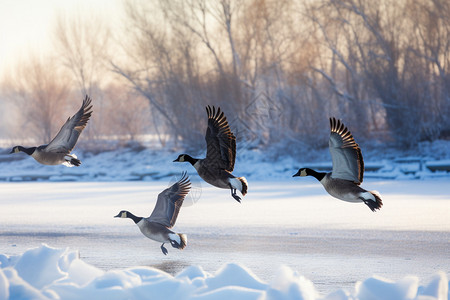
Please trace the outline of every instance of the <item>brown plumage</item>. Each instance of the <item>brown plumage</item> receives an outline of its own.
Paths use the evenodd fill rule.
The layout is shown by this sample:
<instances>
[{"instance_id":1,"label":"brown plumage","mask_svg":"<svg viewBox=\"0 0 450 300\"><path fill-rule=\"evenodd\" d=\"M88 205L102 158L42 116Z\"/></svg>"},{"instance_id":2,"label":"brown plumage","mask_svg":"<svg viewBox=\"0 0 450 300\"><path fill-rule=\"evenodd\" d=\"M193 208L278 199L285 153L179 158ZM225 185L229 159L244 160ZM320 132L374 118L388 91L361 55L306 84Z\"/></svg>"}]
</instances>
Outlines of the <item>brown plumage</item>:
<instances>
[{"instance_id":1,"label":"brown plumage","mask_svg":"<svg viewBox=\"0 0 450 300\"><path fill-rule=\"evenodd\" d=\"M224 114L219 107L217 110L214 106L207 106L206 109L208 120L205 138L207 145L207 151L205 159L192 158L189 154L180 154L174 162L188 162L192 164L201 178L210 184L217 187L231 190L231 196L240 203L241 199L236 193L238 189L244 197L248 190L248 183L244 177L235 177L232 173L235 164L236 154L236 139L233 133L231 132L230 127Z\"/></svg>"},{"instance_id":2,"label":"brown plumage","mask_svg":"<svg viewBox=\"0 0 450 300\"><path fill-rule=\"evenodd\" d=\"M322 184L327 192L332 196L338 199L349 202L363 202L373 211L379 210L383 205L382 200L378 192L374 191L368 191L360 187L363 180L364 164L361 149L354 139L352 135L345 125L340 120L336 120L334 117L330 119L330 127L329 148L332 159L332 172L327 173L323 172L317 172L309 168L301 168L294 176L313 176Z\"/></svg>"},{"instance_id":3,"label":"brown plumage","mask_svg":"<svg viewBox=\"0 0 450 300\"><path fill-rule=\"evenodd\" d=\"M90 117L91 117L92 111L91 99L86 94L81 107L73 117L69 117L60 130L50 143L36 147L27 148L20 146L15 146L10 153L24 152L31 156L40 163L46 165L54 165L63 164L70 167L73 166L79 166L81 162L76 156L70 153L76 144L81 133L85 128Z\"/></svg>"},{"instance_id":4,"label":"brown plumage","mask_svg":"<svg viewBox=\"0 0 450 300\"><path fill-rule=\"evenodd\" d=\"M157 202L151 215L146 218L136 216L129 211L123 210L116 215L117 218L129 218L133 220L143 234L150 239L163 243L160 247L162 252L166 255L168 252L164 245L166 243L170 243L174 248L183 249L187 246L187 237L185 234L173 232L170 228L174 226L185 197L188 193L190 189L190 180L185 171L179 180L171 186L160 193L158 196Z\"/></svg>"},{"instance_id":5,"label":"brown plumage","mask_svg":"<svg viewBox=\"0 0 450 300\"><path fill-rule=\"evenodd\" d=\"M236 153L236 139L233 133L231 132L230 127L223 112L218 108L216 113L215 107L206 106L206 109L208 117L208 125L205 136L207 147L206 159L212 164L214 164L218 167L227 171L232 172L234 168Z\"/></svg>"},{"instance_id":6,"label":"brown plumage","mask_svg":"<svg viewBox=\"0 0 450 300\"><path fill-rule=\"evenodd\" d=\"M357 165L348 166L349 169L353 169L357 166L357 180L354 180L355 183L359 185L363 182L364 168L364 163L362 154L361 150L359 146L354 139L351 133L345 125L338 119L331 117L330 120L330 138L329 142L330 152L332 156L333 162L333 172L336 176L342 170L335 170L335 167L340 165L335 163L336 157L335 152L345 153L348 159L353 159L357 161ZM337 151L330 150L334 147Z\"/></svg>"}]
</instances>

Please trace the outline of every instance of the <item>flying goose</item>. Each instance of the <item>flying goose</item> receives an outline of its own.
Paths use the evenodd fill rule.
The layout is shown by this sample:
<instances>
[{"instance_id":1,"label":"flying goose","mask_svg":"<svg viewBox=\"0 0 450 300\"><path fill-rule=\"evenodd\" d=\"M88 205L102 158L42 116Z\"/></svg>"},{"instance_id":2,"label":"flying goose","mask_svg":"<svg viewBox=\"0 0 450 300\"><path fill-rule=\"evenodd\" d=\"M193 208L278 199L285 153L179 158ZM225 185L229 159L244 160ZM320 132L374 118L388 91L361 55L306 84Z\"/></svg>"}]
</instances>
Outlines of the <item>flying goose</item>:
<instances>
[{"instance_id":1,"label":"flying goose","mask_svg":"<svg viewBox=\"0 0 450 300\"><path fill-rule=\"evenodd\" d=\"M292 177L299 176L312 176L319 180L329 194L334 197L347 202L363 202L373 211L380 209L383 204L379 194L375 191L368 191L358 186L363 182L364 163L360 147L355 141L352 135L345 125L340 120L336 120L333 116L330 120L331 131L329 141L329 148L332 159L332 172L327 173L321 172L317 172L308 168L302 168Z\"/></svg>"},{"instance_id":2,"label":"flying goose","mask_svg":"<svg viewBox=\"0 0 450 300\"><path fill-rule=\"evenodd\" d=\"M241 199L236 193L238 189L245 197L248 187L247 180L243 177L235 177L232 173L234 167L236 155L236 139L231 131L224 113L218 108L216 112L215 107L206 106L208 121L208 125L205 138L207 145L207 151L205 159L192 158L189 154L181 154L173 162L189 162L196 170L200 177L208 183L219 188L231 189L231 196L240 203Z\"/></svg>"},{"instance_id":3,"label":"flying goose","mask_svg":"<svg viewBox=\"0 0 450 300\"><path fill-rule=\"evenodd\" d=\"M30 155L38 162L45 165L57 165L62 164L68 167L80 166L81 162L74 154L70 154L76 143L81 133L86 126L89 119L92 113L91 99L86 95L81 107L75 115L71 119L70 116L58 133L48 145L43 145L36 147L31 147L27 148L22 146L15 146L10 153L24 152L29 155Z\"/></svg>"},{"instance_id":4,"label":"flying goose","mask_svg":"<svg viewBox=\"0 0 450 300\"><path fill-rule=\"evenodd\" d=\"M182 175L181 179L170 187L161 192L158 196L156 205L151 215L146 218L142 217L138 217L131 213L125 210L123 210L116 215L115 218L129 218L133 220L143 234L150 239L160 242L162 242L161 249L164 255L167 255L168 251L164 246L165 243L170 243L174 248L183 249L187 246L187 238L185 234L176 233L170 230L174 225L185 197L188 193L190 189L190 181L185 171Z\"/></svg>"}]
</instances>

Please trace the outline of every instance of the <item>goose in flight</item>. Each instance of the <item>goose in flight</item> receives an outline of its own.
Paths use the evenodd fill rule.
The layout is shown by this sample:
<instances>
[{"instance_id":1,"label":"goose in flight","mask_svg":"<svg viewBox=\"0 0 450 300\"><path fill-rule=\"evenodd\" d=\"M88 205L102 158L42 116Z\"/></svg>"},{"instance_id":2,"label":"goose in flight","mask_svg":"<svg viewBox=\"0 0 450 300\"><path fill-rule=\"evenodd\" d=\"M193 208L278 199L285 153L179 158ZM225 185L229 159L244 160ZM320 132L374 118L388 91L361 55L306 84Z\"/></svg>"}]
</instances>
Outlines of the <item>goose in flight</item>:
<instances>
[{"instance_id":1,"label":"goose in flight","mask_svg":"<svg viewBox=\"0 0 450 300\"><path fill-rule=\"evenodd\" d=\"M327 173L321 172L317 172L309 168L302 168L292 177L299 176L313 176L322 184L327 192L332 196L338 199L349 202L363 202L373 211L379 210L383 204L379 194L375 191L368 191L360 187L363 180L364 164L360 147L355 141L352 135L345 125L340 120L336 120L333 116L330 120L331 131L329 141L329 148L332 159L332 172Z\"/></svg>"},{"instance_id":2,"label":"goose in flight","mask_svg":"<svg viewBox=\"0 0 450 300\"><path fill-rule=\"evenodd\" d=\"M81 162L75 155L70 153L74 147L81 133L86 126L89 119L92 113L91 99L86 95L81 107L76 114L67 120L58 133L49 144L36 147L31 147L27 148L22 146L17 146L13 147L11 153L25 152L27 154L31 156L38 162L45 165L57 165L62 164L69 167L80 166Z\"/></svg>"},{"instance_id":3,"label":"goose in flight","mask_svg":"<svg viewBox=\"0 0 450 300\"><path fill-rule=\"evenodd\" d=\"M182 175L181 179L170 187L161 192L158 196L155 207L151 215L146 218L142 217L138 217L128 211L124 210L120 211L114 218L131 218L143 234L148 238L162 243L160 248L164 255L167 255L168 251L164 246L165 243L170 243L174 248L183 249L187 246L187 238L185 234L177 233L170 230L175 224L176 220L185 197L188 193L190 189L190 181L185 171Z\"/></svg>"},{"instance_id":4,"label":"goose in flight","mask_svg":"<svg viewBox=\"0 0 450 300\"><path fill-rule=\"evenodd\" d=\"M246 195L248 188L247 180L243 177L235 177L232 173L234 167L236 155L236 139L233 133L231 132L230 127L224 114L219 107L216 112L215 107L206 106L208 120L208 124L205 137L207 146L207 150L206 157L202 159L194 158L187 154L181 154L173 162L189 162L196 170L199 176L208 183L214 186L225 189L230 189L232 197L240 203L241 199L236 193L238 189L244 197Z\"/></svg>"}]
</instances>

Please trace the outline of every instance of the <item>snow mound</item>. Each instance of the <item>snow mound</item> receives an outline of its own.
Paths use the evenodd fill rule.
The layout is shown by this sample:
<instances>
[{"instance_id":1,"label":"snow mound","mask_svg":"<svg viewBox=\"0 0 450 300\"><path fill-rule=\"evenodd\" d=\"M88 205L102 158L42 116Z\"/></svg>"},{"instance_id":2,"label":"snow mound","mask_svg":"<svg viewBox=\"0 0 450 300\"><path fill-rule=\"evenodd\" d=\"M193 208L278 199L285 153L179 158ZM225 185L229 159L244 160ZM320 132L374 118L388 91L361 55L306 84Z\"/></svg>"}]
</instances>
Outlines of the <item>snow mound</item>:
<instances>
[{"instance_id":1,"label":"snow mound","mask_svg":"<svg viewBox=\"0 0 450 300\"><path fill-rule=\"evenodd\" d=\"M243 299L266 300L300 299L307 300L321 299L326 300L348 300L352 299L379 300L440 300L449 299L449 282L445 273L441 272L432 277L425 286L420 285L417 277L410 276L395 282L377 277L371 277L357 284L354 291L339 290L326 296L319 295L312 282L284 265L280 268L270 283L263 282L249 270L242 266L230 263L225 265L214 274L207 273L199 266L189 266L175 276L170 275L157 269L148 267L137 267L120 270L102 271L82 261L77 252L66 249L56 249L43 245L38 248L30 249L21 255L15 256L0 255L0 300L7 299L131 299L194 299L198 300L221 299Z\"/></svg>"}]
</instances>

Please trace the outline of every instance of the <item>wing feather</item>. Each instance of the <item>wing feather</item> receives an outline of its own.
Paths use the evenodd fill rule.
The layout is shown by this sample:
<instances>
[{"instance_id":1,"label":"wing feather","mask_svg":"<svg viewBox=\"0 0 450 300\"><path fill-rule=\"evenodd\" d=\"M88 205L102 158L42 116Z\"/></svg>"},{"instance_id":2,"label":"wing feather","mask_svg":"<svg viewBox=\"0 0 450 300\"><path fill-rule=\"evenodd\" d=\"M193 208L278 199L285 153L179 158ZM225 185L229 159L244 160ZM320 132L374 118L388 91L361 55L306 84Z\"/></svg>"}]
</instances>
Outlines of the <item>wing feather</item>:
<instances>
[{"instance_id":1,"label":"wing feather","mask_svg":"<svg viewBox=\"0 0 450 300\"><path fill-rule=\"evenodd\" d=\"M210 165L212 164L219 168L232 172L234 168L236 153L236 139L231 130L225 115L219 108L216 110L214 106L213 107L207 106L206 109L208 117L208 125L205 137L207 145L207 150L206 159Z\"/></svg>"},{"instance_id":2,"label":"wing feather","mask_svg":"<svg viewBox=\"0 0 450 300\"><path fill-rule=\"evenodd\" d=\"M330 119L330 125L331 131L329 141L329 148L332 158L333 167L331 176L334 178L338 178L352 181L359 185L363 182L364 164L361 149L354 139L351 133L345 125L340 120L336 120L334 117Z\"/></svg>"},{"instance_id":3,"label":"wing feather","mask_svg":"<svg viewBox=\"0 0 450 300\"><path fill-rule=\"evenodd\" d=\"M57 152L70 153L74 147L81 133L85 128L90 117L91 117L92 111L91 99L86 95L81 107L73 117L69 117L58 133L49 144L45 147L44 151L49 152Z\"/></svg>"},{"instance_id":4,"label":"wing feather","mask_svg":"<svg viewBox=\"0 0 450 300\"><path fill-rule=\"evenodd\" d=\"M153 211L148 220L152 222L156 222L161 224L170 228L174 226L185 197L188 193L190 189L190 181L188 177L186 171L182 175L181 179L170 187L161 192L158 196L157 202Z\"/></svg>"}]
</instances>

